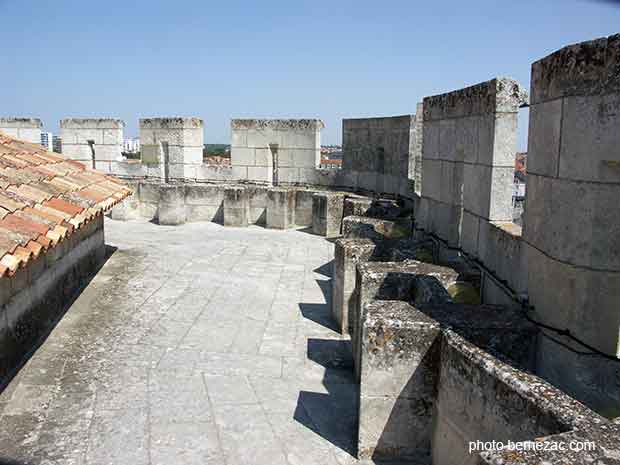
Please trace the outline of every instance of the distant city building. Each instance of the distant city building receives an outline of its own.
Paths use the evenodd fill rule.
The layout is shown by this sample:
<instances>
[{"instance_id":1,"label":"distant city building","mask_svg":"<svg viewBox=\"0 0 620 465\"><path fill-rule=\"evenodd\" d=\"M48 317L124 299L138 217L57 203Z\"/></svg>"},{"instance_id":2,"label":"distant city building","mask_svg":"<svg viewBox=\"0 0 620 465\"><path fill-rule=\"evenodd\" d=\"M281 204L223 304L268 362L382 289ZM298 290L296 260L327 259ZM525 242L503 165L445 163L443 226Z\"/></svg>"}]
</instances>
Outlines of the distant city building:
<instances>
[{"instance_id":1,"label":"distant city building","mask_svg":"<svg viewBox=\"0 0 620 465\"><path fill-rule=\"evenodd\" d=\"M342 152L342 147L339 145L322 145L321 148L321 165L325 164L330 166L324 166L324 168L341 168ZM333 161L338 163L329 163Z\"/></svg>"},{"instance_id":2,"label":"distant city building","mask_svg":"<svg viewBox=\"0 0 620 465\"><path fill-rule=\"evenodd\" d=\"M321 146L321 154L323 155L336 153L342 151L342 147L338 145L325 145Z\"/></svg>"},{"instance_id":3,"label":"distant city building","mask_svg":"<svg viewBox=\"0 0 620 465\"><path fill-rule=\"evenodd\" d=\"M52 151L56 153L62 153L62 138L59 136L54 135L52 138Z\"/></svg>"},{"instance_id":4,"label":"distant city building","mask_svg":"<svg viewBox=\"0 0 620 465\"><path fill-rule=\"evenodd\" d=\"M140 151L140 139L138 138L133 138L131 139L125 139L123 143L123 152L126 153L136 153Z\"/></svg>"},{"instance_id":5,"label":"distant city building","mask_svg":"<svg viewBox=\"0 0 620 465\"><path fill-rule=\"evenodd\" d=\"M338 159L330 159L322 158L319 167L322 169L341 169L342 167L342 160Z\"/></svg>"},{"instance_id":6,"label":"distant city building","mask_svg":"<svg viewBox=\"0 0 620 465\"><path fill-rule=\"evenodd\" d=\"M41 145L47 149L49 151L53 151L53 134L49 132L42 132L41 135Z\"/></svg>"}]
</instances>

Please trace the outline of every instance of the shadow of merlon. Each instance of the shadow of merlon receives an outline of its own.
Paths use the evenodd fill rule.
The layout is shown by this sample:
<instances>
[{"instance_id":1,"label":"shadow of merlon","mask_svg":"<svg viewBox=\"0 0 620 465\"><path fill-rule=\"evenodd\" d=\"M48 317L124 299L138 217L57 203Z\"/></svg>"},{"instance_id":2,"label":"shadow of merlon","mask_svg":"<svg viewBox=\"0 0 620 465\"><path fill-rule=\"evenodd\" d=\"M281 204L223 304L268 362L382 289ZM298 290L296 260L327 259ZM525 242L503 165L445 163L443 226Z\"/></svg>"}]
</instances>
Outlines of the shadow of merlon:
<instances>
[{"instance_id":1,"label":"shadow of merlon","mask_svg":"<svg viewBox=\"0 0 620 465\"><path fill-rule=\"evenodd\" d=\"M298 303L299 307L303 317L337 333L338 329L331 315L327 304L307 303Z\"/></svg>"}]
</instances>

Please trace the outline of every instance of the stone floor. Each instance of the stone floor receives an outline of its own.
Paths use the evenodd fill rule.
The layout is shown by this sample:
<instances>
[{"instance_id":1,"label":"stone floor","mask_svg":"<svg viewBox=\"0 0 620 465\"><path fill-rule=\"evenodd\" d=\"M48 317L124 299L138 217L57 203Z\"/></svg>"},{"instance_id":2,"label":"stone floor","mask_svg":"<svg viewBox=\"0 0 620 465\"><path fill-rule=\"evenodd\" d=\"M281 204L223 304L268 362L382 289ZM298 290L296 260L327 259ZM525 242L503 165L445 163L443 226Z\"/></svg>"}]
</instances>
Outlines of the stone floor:
<instances>
[{"instance_id":1,"label":"stone floor","mask_svg":"<svg viewBox=\"0 0 620 465\"><path fill-rule=\"evenodd\" d=\"M337 335L329 318L331 242L303 231L275 231L254 227L239 229L205 223L168 227L147 223L106 221L106 239L111 255L103 268L70 307L57 327L0 397L0 464L62 464L167 465L171 464L332 465L355 463L356 387L352 379L348 342Z\"/></svg>"}]
</instances>

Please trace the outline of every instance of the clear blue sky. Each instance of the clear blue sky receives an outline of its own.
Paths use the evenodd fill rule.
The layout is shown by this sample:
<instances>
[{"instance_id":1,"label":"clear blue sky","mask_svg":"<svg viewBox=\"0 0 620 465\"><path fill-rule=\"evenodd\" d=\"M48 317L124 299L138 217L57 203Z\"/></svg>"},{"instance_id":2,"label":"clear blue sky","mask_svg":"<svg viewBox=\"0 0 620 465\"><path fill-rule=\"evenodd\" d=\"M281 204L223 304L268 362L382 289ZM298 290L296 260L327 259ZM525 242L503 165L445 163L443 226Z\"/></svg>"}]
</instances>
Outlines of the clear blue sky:
<instances>
[{"instance_id":1,"label":"clear blue sky","mask_svg":"<svg viewBox=\"0 0 620 465\"><path fill-rule=\"evenodd\" d=\"M504 2L335 0L291 1L184 0L174 1L139 0L65 1L0 0L0 115L41 117L48 131L56 132L61 117L108 116L123 118L127 124L126 136L137 136L137 119L149 116L199 116L205 120L207 143L229 143L229 119L236 117L320 117L326 122L322 143L340 143L341 118L415 113L415 103L425 96L453 90L500 75L514 77L529 88L530 63L565 45L620 32L620 3L580 0L561 0Z\"/></svg>"}]
</instances>

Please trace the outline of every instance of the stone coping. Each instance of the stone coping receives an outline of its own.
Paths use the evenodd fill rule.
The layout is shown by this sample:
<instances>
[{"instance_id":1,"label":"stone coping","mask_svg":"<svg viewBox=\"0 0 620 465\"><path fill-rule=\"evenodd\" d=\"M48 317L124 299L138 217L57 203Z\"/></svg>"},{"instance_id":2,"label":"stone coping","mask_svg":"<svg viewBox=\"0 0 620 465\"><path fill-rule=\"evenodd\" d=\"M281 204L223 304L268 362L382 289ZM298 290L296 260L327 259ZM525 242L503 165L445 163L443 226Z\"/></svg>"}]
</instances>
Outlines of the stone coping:
<instances>
[{"instance_id":1,"label":"stone coping","mask_svg":"<svg viewBox=\"0 0 620 465\"><path fill-rule=\"evenodd\" d=\"M26 124L32 125L29 127L36 128L42 128L43 126L41 119L37 118L23 117L0 117L0 126L7 127L24 128Z\"/></svg>"},{"instance_id":2,"label":"stone coping","mask_svg":"<svg viewBox=\"0 0 620 465\"><path fill-rule=\"evenodd\" d=\"M193 117L155 117L151 118L139 118L139 127L142 129L179 129L202 128L204 127L204 123L201 118Z\"/></svg>"},{"instance_id":3,"label":"stone coping","mask_svg":"<svg viewBox=\"0 0 620 465\"><path fill-rule=\"evenodd\" d=\"M424 121L428 121L505 112L517 112L520 107L529 102L528 92L518 82L511 78L499 77L488 81L447 93L424 98L423 105Z\"/></svg>"},{"instance_id":4,"label":"stone coping","mask_svg":"<svg viewBox=\"0 0 620 465\"><path fill-rule=\"evenodd\" d=\"M233 130L256 129L263 130L267 129L282 130L319 130L324 128L325 126L322 120L318 119L231 119L231 127Z\"/></svg>"},{"instance_id":5,"label":"stone coping","mask_svg":"<svg viewBox=\"0 0 620 465\"><path fill-rule=\"evenodd\" d=\"M610 36L567 46L533 63L531 84L532 104L536 104L549 100L571 96L579 96L598 95L620 91L620 33Z\"/></svg>"},{"instance_id":6,"label":"stone coping","mask_svg":"<svg viewBox=\"0 0 620 465\"><path fill-rule=\"evenodd\" d=\"M114 118L65 118L60 121L60 129L120 129L125 128L125 123L123 120Z\"/></svg>"},{"instance_id":7,"label":"stone coping","mask_svg":"<svg viewBox=\"0 0 620 465\"><path fill-rule=\"evenodd\" d=\"M537 376L524 370L512 359L497 351L507 339L512 343L523 343L523 335L529 333L534 338L537 329L523 318L517 311L497 306L473 306L453 304L414 307L405 302L376 300L366 305L365 327L372 334L390 336L374 342L381 344L399 343L403 345L400 351L395 348L389 352L406 354L408 344L416 344L416 329L435 328L441 330L442 349L440 359L452 350L450 360L456 355L457 364L477 367L503 386L505 390L521 398L533 416L550 430L558 430L556 434L544 439L567 442L571 440L594 441L598 449L592 454L574 454L574 460L566 460L567 454L522 452L508 451L483 454L481 463L499 465L533 463L563 464L568 463L593 463L592 457L613 457L620 449L620 424L609 421ZM495 347L477 339L478 334L504 332L507 338L501 337L495 342ZM397 331L413 331L409 336L396 337ZM501 352L512 352L511 347ZM546 461L532 460L544 457ZM542 438L530 438L537 441Z\"/></svg>"}]
</instances>

